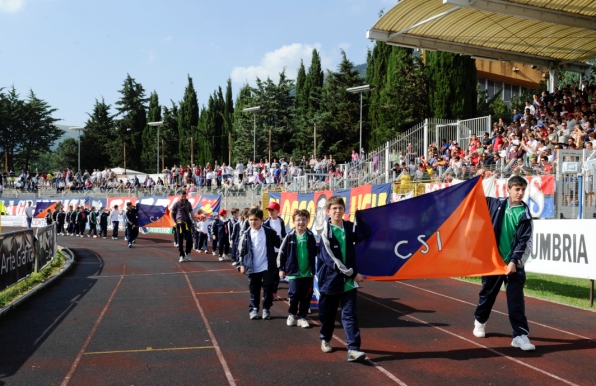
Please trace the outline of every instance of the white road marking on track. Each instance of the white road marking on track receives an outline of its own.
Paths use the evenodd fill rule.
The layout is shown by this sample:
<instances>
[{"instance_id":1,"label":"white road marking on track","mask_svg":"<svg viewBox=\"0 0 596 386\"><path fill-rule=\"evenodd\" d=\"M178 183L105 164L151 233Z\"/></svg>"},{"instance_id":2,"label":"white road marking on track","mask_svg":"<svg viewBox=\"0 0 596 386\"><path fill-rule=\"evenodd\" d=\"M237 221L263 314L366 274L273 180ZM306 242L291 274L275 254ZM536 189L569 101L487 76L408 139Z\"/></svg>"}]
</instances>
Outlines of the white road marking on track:
<instances>
[{"instance_id":1,"label":"white road marking on track","mask_svg":"<svg viewBox=\"0 0 596 386\"><path fill-rule=\"evenodd\" d=\"M458 338L474 345L485 349L514 362L555 379L570 385L577 386L579 385L546 371L509 356L498 351L478 343L472 340L432 324L416 317L412 316L374 300L361 293L359 295L363 298L390 310L400 314L405 317L439 330L452 336Z\"/></svg>"},{"instance_id":2,"label":"white road marking on track","mask_svg":"<svg viewBox=\"0 0 596 386\"><path fill-rule=\"evenodd\" d=\"M190 281L188 275L184 274L185 277L197 307L205 324L208 334L214 347L217 354L219 360L224 370L226 376L230 385L236 385L236 383L229 368L221 350L217 341L211 329L210 325L204 312L201 306Z\"/></svg>"},{"instance_id":3,"label":"white road marking on track","mask_svg":"<svg viewBox=\"0 0 596 386\"><path fill-rule=\"evenodd\" d=\"M204 324L219 360L228 381L231 386L235 386L236 384L235 380L230 370L226 360L220 347L211 328L205 313L198 299L194 289L186 272L182 272L186 280L196 305L199 311ZM155 248L150 248L157 251L161 254L163 253ZM180 263L174 262L179 266L180 266Z\"/></svg>"},{"instance_id":4,"label":"white road marking on track","mask_svg":"<svg viewBox=\"0 0 596 386\"><path fill-rule=\"evenodd\" d=\"M382 372L385 375L396 383L401 386L406 386L408 385L399 379L394 375L368 357L366 357L365 361L373 366L378 370ZM334 334L332 337L343 345L347 347L347 343L345 341L338 337ZM316 326L320 326L320 324L316 322L313 322L312 325ZM289 301L285 301L285 303L289 305Z\"/></svg>"},{"instance_id":5,"label":"white road marking on track","mask_svg":"<svg viewBox=\"0 0 596 386\"><path fill-rule=\"evenodd\" d=\"M93 327L83 345L81 349L73 362L67 374L63 380L60 386L64 386L68 385L71 379L79 364L81 359L90 343L90 342L98 328L98 327L101 322L119 287L124 278L124 275L122 275L119 280L111 294L108 300L97 319ZM126 266L123 261L123 273L125 272Z\"/></svg>"},{"instance_id":6,"label":"white road marking on track","mask_svg":"<svg viewBox=\"0 0 596 386\"><path fill-rule=\"evenodd\" d=\"M476 304L446 295L433 291L420 287L414 285L401 282L396 282L402 285L414 288L443 297L459 302L470 305L476 307ZM533 324L549 329L553 330L580 338L588 340L588 341L596 343L596 340L588 337L577 334L554 327L550 326L540 323L534 321L528 320L529 323ZM508 316L508 314L494 309L491 311L503 315Z\"/></svg>"},{"instance_id":7,"label":"white road marking on track","mask_svg":"<svg viewBox=\"0 0 596 386\"><path fill-rule=\"evenodd\" d=\"M91 278L95 279L106 278L132 277L143 276L171 275L179 275L187 273L187 274L204 273L218 272L225 271L231 271L238 272L235 268L226 269L207 270L201 271L172 272L158 273L135 274L119 275L94 275L83 277L69 277L63 278L63 280L82 279L87 279Z\"/></svg>"}]
</instances>

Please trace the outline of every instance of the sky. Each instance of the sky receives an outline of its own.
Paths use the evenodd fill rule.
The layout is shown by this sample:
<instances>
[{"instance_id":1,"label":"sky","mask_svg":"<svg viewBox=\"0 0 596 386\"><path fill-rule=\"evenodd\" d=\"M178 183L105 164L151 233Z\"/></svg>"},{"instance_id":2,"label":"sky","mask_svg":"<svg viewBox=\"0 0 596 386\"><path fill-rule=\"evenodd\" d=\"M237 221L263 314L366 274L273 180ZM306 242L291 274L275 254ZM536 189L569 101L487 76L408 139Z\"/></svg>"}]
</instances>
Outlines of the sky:
<instances>
[{"instance_id":1,"label":"sky","mask_svg":"<svg viewBox=\"0 0 596 386\"><path fill-rule=\"evenodd\" d=\"M324 68L335 70L341 59L342 48L354 65L365 63L367 50L373 44L366 39L366 31L374 25L381 10L387 11L395 4L396 0L223 0L217 1L185 0L0 0L0 88L14 86L24 99L30 90L57 110L55 117L61 119L58 124L73 126L84 125L97 99L114 106L127 73L144 86L148 97L153 90L158 93L160 104L171 106L170 100L177 102L182 99L188 75L192 76L200 106L207 103L208 98L220 85L225 92L226 79L231 78L234 96L245 82L254 85L256 77L277 81L279 72L285 68L288 76L294 80L302 58L308 69L313 47L320 51Z\"/></svg>"}]
</instances>

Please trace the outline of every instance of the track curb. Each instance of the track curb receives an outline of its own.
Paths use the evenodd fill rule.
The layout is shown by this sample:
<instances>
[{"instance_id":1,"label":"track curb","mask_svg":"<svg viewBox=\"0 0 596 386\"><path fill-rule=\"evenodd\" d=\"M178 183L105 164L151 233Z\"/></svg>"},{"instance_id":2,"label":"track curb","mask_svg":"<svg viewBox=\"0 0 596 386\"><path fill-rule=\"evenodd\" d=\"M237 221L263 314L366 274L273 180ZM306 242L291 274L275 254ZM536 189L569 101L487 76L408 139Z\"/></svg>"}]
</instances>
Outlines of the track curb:
<instances>
[{"instance_id":1,"label":"track curb","mask_svg":"<svg viewBox=\"0 0 596 386\"><path fill-rule=\"evenodd\" d=\"M11 310L27 300L34 295L39 291L43 289L48 285L61 276L70 269L74 262L74 255L70 249L58 245L57 249L65 255L65 263L62 269L52 277L40 284L12 303L6 306L0 310L0 318L7 314Z\"/></svg>"}]
</instances>

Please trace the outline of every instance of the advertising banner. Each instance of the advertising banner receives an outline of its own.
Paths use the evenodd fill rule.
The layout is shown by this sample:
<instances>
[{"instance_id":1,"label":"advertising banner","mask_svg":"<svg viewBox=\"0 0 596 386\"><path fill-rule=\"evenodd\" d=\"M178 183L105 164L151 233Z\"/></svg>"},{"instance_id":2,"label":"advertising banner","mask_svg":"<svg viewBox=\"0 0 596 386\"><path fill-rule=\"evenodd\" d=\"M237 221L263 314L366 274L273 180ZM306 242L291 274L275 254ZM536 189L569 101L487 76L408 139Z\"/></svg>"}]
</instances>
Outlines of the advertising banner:
<instances>
[{"instance_id":1,"label":"advertising banner","mask_svg":"<svg viewBox=\"0 0 596 386\"><path fill-rule=\"evenodd\" d=\"M528 186L523 200L527 203L534 218L554 218L555 214L555 200L554 196L555 192L555 175L551 175L533 176L523 176L528 182ZM507 186L508 178L499 179L494 176L483 179L483 188L487 197L507 197ZM425 191L428 193L448 187L462 181L447 183L435 183L425 184Z\"/></svg>"},{"instance_id":2,"label":"advertising banner","mask_svg":"<svg viewBox=\"0 0 596 386\"><path fill-rule=\"evenodd\" d=\"M0 235L0 291L16 283L20 280L26 277L33 272L34 266L34 239L32 230L21 231L13 232Z\"/></svg>"},{"instance_id":3,"label":"advertising banner","mask_svg":"<svg viewBox=\"0 0 596 386\"><path fill-rule=\"evenodd\" d=\"M38 271L42 269L53 260L56 254L56 248L55 223L53 225L37 228L35 235L36 241L35 256L37 268Z\"/></svg>"},{"instance_id":4,"label":"advertising banner","mask_svg":"<svg viewBox=\"0 0 596 386\"><path fill-rule=\"evenodd\" d=\"M596 227L596 220L584 220L534 220L531 260L526 263L526 271L535 273L561 276L575 278L596 280L596 239L593 235L593 231Z\"/></svg>"},{"instance_id":5,"label":"advertising banner","mask_svg":"<svg viewBox=\"0 0 596 386\"><path fill-rule=\"evenodd\" d=\"M309 193L293 193L289 192L275 193L269 193L269 202L279 202L281 209L281 216L285 223L288 230L293 227L292 220L292 215L296 209L305 209L309 211L311 215L309 227L316 235L320 235L324 228L326 219L326 207L327 201L330 197L335 195L343 197L346 204L346 210L345 219L353 221L357 210L372 208L385 205L391 202L392 194L392 183L387 184L371 185L364 185L356 188L333 191L320 191Z\"/></svg>"}]
</instances>

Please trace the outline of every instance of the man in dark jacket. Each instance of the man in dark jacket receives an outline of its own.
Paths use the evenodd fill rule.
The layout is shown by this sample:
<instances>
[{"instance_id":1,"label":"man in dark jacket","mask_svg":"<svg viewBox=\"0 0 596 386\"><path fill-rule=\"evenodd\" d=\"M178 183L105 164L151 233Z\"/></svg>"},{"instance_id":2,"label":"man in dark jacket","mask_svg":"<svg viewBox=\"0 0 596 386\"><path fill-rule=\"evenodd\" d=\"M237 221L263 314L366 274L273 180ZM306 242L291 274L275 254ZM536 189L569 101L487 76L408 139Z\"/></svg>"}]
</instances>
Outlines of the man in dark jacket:
<instances>
[{"instance_id":1,"label":"man in dark jacket","mask_svg":"<svg viewBox=\"0 0 596 386\"><path fill-rule=\"evenodd\" d=\"M108 238L107 237L107 235L108 219L110 214L109 212L109 208L103 208L101 211L99 219L100 228L101 228L100 232L100 236L104 239Z\"/></svg>"},{"instance_id":2,"label":"man in dark jacket","mask_svg":"<svg viewBox=\"0 0 596 386\"><path fill-rule=\"evenodd\" d=\"M248 218L250 228L242 233L239 252L240 260L240 272L247 275L249 279L249 290L250 294L249 313L249 317L253 320L258 319L258 314L260 303L260 293L262 287L264 294L262 319L270 319L270 308L272 304L272 293L275 277L278 277L277 256L274 249L280 247L280 240L275 231L263 226L263 211L257 208L249 209Z\"/></svg>"},{"instance_id":3,"label":"man in dark jacket","mask_svg":"<svg viewBox=\"0 0 596 386\"><path fill-rule=\"evenodd\" d=\"M343 198L339 196L332 196L327 203L327 214L329 218L326 229L321 235L317 257L317 278L320 292L319 307L321 350L326 353L333 352L330 343L334 329L337 310L341 303L342 313L342 324L345 330L348 353L348 361L359 361L365 359L366 354L360 350L361 343L356 304L357 296L357 282L363 281L363 277L357 271L354 243L359 241L353 222L343 220L345 205Z\"/></svg>"},{"instance_id":4,"label":"man in dark jacket","mask_svg":"<svg viewBox=\"0 0 596 386\"><path fill-rule=\"evenodd\" d=\"M57 223L58 223L57 227L57 231L60 235L64 236L64 226L66 217L66 213L64 212L64 208L61 206L57 215Z\"/></svg>"},{"instance_id":5,"label":"man in dark jacket","mask_svg":"<svg viewBox=\"0 0 596 386\"><path fill-rule=\"evenodd\" d=\"M187 261L191 260L190 255L192 248L192 230L193 226L192 211L192 204L187 200L186 191L182 190L179 192L180 198L172 207L171 212L171 217L176 225L176 231L178 238L179 262L183 262L185 257ZM186 250L184 247L184 243L186 240Z\"/></svg>"},{"instance_id":6,"label":"man in dark jacket","mask_svg":"<svg viewBox=\"0 0 596 386\"><path fill-rule=\"evenodd\" d=\"M293 215L294 229L289 232L282 242L278 255L279 278L287 277L289 281L289 288L288 293L289 303L287 326L292 326L296 323L299 327L306 328L310 327L306 319L312 296L314 271L315 267L315 259L317 252L317 248L315 236L307 227L310 217L310 213L305 209L295 211Z\"/></svg>"},{"instance_id":7,"label":"man in dark jacket","mask_svg":"<svg viewBox=\"0 0 596 386\"><path fill-rule=\"evenodd\" d=\"M131 202L127 202L127 209L125 215L126 227L127 229L128 247L132 249L132 244L135 243L138 236L139 231L138 224L138 210L134 204L133 206Z\"/></svg>"},{"instance_id":8,"label":"man in dark jacket","mask_svg":"<svg viewBox=\"0 0 596 386\"><path fill-rule=\"evenodd\" d=\"M524 264L531 251L532 231L532 218L528 206L522 201L528 182L520 176L512 176L507 183L508 198L486 198L494 229L499 252L508 268L504 275L482 277L482 289L479 295L479 301L475 313L475 327L473 331L475 336L481 338L485 337L485 324L489 317L492 308L503 283L505 283L509 317L510 323L513 329L513 339L511 345L526 351L535 350L535 346L529 342L529 328L526 316L523 289L526 279Z\"/></svg>"},{"instance_id":9,"label":"man in dark jacket","mask_svg":"<svg viewBox=\"0 0 596 386\"><path fill-rule=\"evenodd\" d=\"M215 231L217 235L217 237L219 248L219 261L225 261L230 260L229 255L230 238L229 229L229 221L226 217L228 212L225 208L219 211L219 220L217 223L217 227Z\"/></svg>"}]
</instances>

